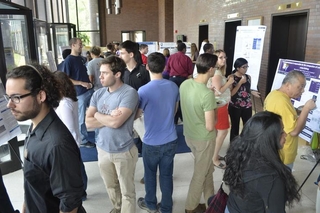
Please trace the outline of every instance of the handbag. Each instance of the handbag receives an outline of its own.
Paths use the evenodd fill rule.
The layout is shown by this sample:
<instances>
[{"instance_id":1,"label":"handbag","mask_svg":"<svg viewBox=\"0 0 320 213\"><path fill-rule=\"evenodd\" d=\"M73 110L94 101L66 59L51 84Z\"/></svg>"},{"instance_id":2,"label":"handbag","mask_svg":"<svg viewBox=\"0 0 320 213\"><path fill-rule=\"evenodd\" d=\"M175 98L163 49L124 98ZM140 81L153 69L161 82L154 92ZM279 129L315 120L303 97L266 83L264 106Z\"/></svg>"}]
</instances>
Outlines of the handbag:
<instances>
[{"instance_id":1,"label":"handbag","mask_svg":"<svg viewBox=\"0 0 320 213\"><path fill-rule=\"evenodd\" d=\"M223 183L222 183L219 190L218 190L217 194L213 195L213 197L209 198L210 203L209 203L208 207L205 212L206 213L224 213L227 203L228 198L228 194L224 192L223 187Z\"/></svg>"}]
</instances>

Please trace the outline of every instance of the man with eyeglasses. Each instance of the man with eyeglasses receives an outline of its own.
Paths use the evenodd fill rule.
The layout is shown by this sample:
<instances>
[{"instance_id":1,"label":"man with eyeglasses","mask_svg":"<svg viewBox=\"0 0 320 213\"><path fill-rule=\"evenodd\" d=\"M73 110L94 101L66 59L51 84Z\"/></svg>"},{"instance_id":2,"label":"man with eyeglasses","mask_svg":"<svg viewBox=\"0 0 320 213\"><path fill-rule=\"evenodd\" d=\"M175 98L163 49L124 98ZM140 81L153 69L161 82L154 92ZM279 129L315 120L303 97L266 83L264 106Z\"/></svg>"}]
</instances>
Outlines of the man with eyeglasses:
<instances>
[{"instance_id":1,"label":"man with eyeglasses","mask_svg":"<svg viewBox=\"0 0 320 213\"><path fill-rule=\"evenodd\" d=\"M303 73L299 71L293 70L288 73L283 80L280 88L269 93L265 100L264 105L264 110L270 111L275 113L281 115L284 127L284 130L287 135L286 137L286 141L283 147L280 151L280 155L282 162L292 170L296 155L297 155L298 141L298 136L305 126L305 125L309 112L316 107L315 100L311 99L307 101L301 111L299 117L296 111L292 104L291 99L295 99L300 98L304 90L306 83L306 79Z\"/></svg>"},{"instance_id":2,"label":"man with eyeglasses","mask_svg":"<svg viewBox=\"0 0 320 213\"><path fill-rule=\"evenodd\" d=\"M85 194L83 187L83 182L81 176L81 159L79 149L74 140L72 135L62 121L58 117L53 108L58 106L62 96L59 90L64 85L59 85L52 72L43 66L37 65L25 65L13 69L7 73L6 91L5 98L8 101L7 106L11 111L16 120L23 121L30 119L32 123L28 131L24 147L24 164L23 166L25 199L22 212L29 213L33 213L82 212L77 209L82 209L82 198Z\"/></svg>"}]
</instances>

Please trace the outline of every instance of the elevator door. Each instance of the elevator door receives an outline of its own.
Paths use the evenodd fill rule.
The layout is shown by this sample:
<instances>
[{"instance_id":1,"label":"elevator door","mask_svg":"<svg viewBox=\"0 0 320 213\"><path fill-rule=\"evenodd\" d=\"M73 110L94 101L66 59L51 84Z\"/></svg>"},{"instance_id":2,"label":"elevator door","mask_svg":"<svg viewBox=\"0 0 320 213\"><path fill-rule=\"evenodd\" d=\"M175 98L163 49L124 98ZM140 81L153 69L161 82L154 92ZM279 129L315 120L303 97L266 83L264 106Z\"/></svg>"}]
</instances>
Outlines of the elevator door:
<instances>
[{"instance_id":1,"label":"elevator door","mask_svg":"<svg viewBox=\"0 0 320 213\"><path fill-rule=\"evenodd\" d=\"M299 13L282 15L274 15L272 18L272 23L271 36L269 57L269 61L267 83L266 94L268 94L271 90L279 59L281 58L285 59L289 59L303 61L305 60L306 40L307 36L308 22L308 11Z\"/></svg>"}]
</instances>

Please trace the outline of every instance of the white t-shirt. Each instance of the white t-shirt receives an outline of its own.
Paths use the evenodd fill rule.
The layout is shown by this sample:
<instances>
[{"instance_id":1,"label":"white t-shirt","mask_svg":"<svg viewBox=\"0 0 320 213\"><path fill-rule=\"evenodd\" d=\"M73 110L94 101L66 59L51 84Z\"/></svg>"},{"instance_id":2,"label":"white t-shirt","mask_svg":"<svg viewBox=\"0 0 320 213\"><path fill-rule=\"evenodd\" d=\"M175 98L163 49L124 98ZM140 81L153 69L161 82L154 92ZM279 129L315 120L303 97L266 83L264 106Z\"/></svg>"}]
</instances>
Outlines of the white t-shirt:
<instances>
[{"instance_id":1,"label":"white t-shirt","mask_svg":"<svg viewBox=\"0 0 320 213\"><path fill-rule=\"evenodd\" d=\"M81 138L79 128L78 108L78 103L69 98L65 97L60 101L60 102L58 107L55 110L57 114L59 117L69 130L73 136L78 146L80 146L81 140Z\"/></svg>"}]
</instances>

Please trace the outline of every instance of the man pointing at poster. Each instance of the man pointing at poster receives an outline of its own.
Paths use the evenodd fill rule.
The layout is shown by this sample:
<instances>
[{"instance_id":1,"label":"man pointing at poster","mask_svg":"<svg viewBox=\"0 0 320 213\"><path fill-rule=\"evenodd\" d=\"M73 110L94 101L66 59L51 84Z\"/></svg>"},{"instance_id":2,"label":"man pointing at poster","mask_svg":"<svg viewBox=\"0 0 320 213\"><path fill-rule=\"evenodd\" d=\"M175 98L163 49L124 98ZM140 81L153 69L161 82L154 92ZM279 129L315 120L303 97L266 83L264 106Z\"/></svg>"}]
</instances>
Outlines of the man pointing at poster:
<instances>
[{"instance_id":1,"label":"man pointing at poster","mask_svg":"<svg viewBox=\"0 0 320 213\"><path fill-rule=\"evenodd\" d=\"M303 73L299 71L293 70L287 74L283 80L280 88L269 93L265 100L264 106L264 110L270 111L281 115L284 127L283 134L287 134L285 143L280 145L284 147L280 151L280 157L284 164L292 170L294 161L297 154L298 140L298 136L305 126L306 120L309 113L312 110L316 107L314 99L308 100L303 107L299 116L296 111L291 102L291 98L297 99L301 96L304 90L306 83L306 79Z\"/></svg>"}]
</instances>

